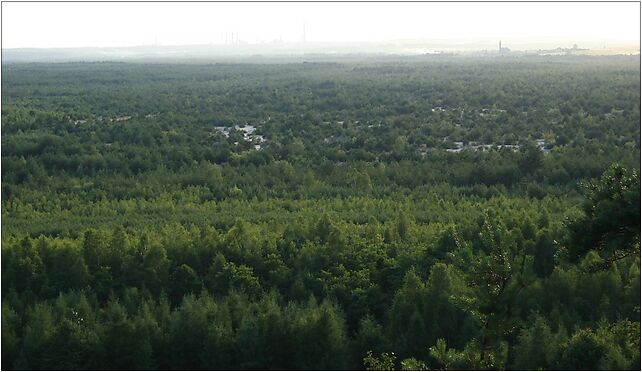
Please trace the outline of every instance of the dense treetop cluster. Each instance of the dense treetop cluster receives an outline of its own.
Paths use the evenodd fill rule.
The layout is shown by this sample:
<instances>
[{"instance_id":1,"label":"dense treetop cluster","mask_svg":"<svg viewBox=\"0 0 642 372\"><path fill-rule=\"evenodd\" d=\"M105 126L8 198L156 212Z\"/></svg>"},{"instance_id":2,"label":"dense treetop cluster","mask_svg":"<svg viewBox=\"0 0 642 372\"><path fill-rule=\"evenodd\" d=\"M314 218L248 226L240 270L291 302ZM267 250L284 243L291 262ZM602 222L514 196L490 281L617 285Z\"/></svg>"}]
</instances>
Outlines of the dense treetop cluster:
<instances>
[{"instance_id":1,"label":"dense treetop cluster","mask_svg":"<svg viewBox=\"0 0 642 372\"><path fill-rule=\"evenodd\" d=\"M570 57L468 58L429 56L391 62L385 59L273 64L143 64L109 63L10 64L2 65L2 369L640 369L640 80L639 57Z\"/></svg>"}]
</instances>

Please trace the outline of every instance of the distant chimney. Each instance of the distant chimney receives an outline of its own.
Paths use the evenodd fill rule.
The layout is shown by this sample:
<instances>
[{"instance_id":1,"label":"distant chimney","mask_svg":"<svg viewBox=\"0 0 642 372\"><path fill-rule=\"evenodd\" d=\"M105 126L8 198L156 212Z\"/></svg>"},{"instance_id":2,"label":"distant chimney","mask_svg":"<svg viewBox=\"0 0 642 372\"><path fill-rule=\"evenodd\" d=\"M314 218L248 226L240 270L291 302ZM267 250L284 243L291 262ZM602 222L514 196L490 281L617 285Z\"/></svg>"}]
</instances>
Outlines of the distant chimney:
<instances>
[{"instance_id":1,"label":"distant chimney","mask_svg":"<svg viewBox=\"0 0 642 372\"><path fill-rule=\"evenodd\" d=\"M501 39L499 42L499 51L501 54L502 48L501 43Z\"/></svg>"}]
</instances>

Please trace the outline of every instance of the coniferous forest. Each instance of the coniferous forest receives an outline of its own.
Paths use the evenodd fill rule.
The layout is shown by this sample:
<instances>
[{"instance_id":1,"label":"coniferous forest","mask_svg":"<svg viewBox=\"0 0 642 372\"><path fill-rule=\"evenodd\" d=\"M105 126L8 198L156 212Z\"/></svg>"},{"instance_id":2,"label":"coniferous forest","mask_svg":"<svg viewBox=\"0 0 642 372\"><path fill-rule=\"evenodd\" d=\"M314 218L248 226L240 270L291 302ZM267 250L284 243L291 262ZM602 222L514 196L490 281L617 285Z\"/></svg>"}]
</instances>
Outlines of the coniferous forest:
<instances>
[{"instance_id":1,"label":"coniferous forest","mask_svg":"<svg viewBox=\"0 0 642 372\"><path fill-rule=\"evenodd\" d=\"M139 63L15 63L2 65L2 369L269 370L579 369L640 370L640 71L639 56L466 57L442 56L352 58L318 61Z\"/></svg>"}]
</instances>

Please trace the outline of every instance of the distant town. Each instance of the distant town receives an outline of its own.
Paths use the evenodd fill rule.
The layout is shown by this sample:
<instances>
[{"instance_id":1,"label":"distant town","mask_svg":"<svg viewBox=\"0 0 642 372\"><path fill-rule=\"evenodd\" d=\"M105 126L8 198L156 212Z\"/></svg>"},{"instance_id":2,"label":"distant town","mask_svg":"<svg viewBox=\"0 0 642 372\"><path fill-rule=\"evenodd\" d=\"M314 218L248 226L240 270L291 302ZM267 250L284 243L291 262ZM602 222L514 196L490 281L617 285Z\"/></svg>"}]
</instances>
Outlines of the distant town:
<instances>
[{"instance_id":1,"label":"distant town","mask_svg":"<svg viewBox=\"0 0 642 372\"><path fill-rule=\"evenodd\" d=\"M524 42L500 40L491 41L487 40L463 42L420 40L403 40L373 43L351 42L334 43L326 42L285 42L281 40L249 42L241 40L237 34L229 34L223 40L201 45L165 45L154 43L140 46L99 48L22 48L2 50L2 63L25 62L110 61L183 60L188 60L249 58L255 60L286 58L330 58L363 56L422 56L441 55L464 56L558 56L581 55L636 55L641 52L637 43L606 42L601 45L595 43L584 45L579 42Z\"/></svg>"}]
</instances>

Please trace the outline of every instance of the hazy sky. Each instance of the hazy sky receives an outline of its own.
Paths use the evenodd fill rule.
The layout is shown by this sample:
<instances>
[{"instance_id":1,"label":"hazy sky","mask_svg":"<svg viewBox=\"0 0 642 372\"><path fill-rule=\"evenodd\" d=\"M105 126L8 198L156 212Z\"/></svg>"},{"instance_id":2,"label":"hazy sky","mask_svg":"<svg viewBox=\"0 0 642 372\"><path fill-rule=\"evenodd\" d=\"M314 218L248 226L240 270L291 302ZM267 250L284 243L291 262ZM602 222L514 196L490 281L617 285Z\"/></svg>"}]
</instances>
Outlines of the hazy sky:
<instances>
[{"instance_id":1,"label":"hazy sky","mask_svg":"<svg viewBox=\"0 0 642 372\"><path fill-rule=\"evenodd\" d=\"M379 41L401 39L495 39L512 40L527 39L538 40L542 39L579 42L591 40L599 42L614 41L626 41L639 42L640 24L640 3L307 3L50 3L6 3L2 3L2 48L40 47L131 46L150 44L173 45L224 43L225 33L237 33L240 40L251 43L281 39L286 42L302 40L304 25L306 41Z\"/></svg>"}]
</instances>

